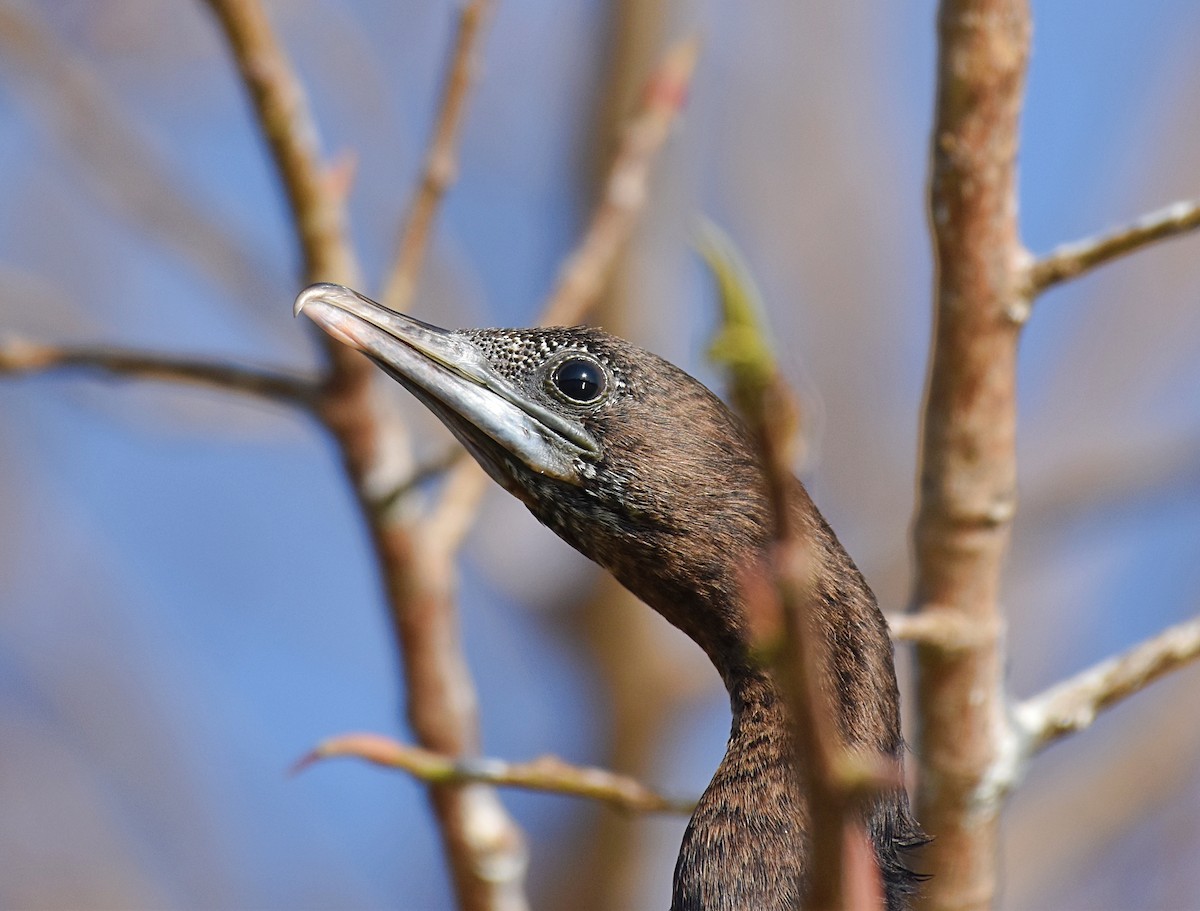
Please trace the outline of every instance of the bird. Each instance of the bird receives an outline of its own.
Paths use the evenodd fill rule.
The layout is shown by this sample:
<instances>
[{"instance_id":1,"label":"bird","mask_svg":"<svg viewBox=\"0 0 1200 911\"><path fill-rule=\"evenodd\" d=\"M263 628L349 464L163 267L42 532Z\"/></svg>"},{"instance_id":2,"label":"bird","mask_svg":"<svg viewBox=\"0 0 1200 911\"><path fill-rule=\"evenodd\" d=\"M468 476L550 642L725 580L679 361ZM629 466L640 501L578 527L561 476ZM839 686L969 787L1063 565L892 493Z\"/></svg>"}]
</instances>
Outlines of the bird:
<instances>
[{"instance_id":1,"label":"bird","mask_svg":"<svg viewBox=\"0 0 1200 911\"><path fill-rule=\"evenodd\" d=\"M671 911L774 911L801 907L806 887L810 837L803 786L797 774L787 706L778 685L754 651L743 590L747 569L767 567L774 533L762 460L744 424L717 396L686 372L645 349L592 327L446 330L391 310L344 286L320 282L301 291L294 305L331 336L363 352L435 414L488 474L566 542L615 576L620 583L700 645L721 676L730 697L732 724L726 752L687 825L674 873ZM820 631L827 656L819 683L830 693L841 737L849 749L883 756L900 770L903 760L898 691L887 624L869 587L800 482L793 478L789 499L790 519L816 557L814 628ZM908 868L905 852L925 842L902 785L882 791L862 813L882 877L884 904L889 911L908 909L920 877Z\"/></svg>"}]
</instances>

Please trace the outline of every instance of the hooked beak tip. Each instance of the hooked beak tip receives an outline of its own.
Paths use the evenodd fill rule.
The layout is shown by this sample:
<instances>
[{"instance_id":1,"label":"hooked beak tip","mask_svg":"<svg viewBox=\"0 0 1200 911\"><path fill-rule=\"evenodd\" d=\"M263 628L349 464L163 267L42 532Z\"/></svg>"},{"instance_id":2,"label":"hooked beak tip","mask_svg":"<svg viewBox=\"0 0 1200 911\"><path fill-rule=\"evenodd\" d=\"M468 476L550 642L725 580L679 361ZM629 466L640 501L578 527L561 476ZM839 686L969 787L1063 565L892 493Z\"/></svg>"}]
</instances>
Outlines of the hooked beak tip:
<instances>
[{"instance_id":1,"label":"hooked beak tip","mask_svg":"<svg viewBox=\"0 0 1200 911\"><path fill-rule=\"evenodd\" d=\"M326 333L337 340L353 348L366 351L370 347L363 335L363 326L367 324L357 311L364 303L376 306L348 287L331 283L316 283L305 288L296 298L293 309L294 316L299 316L303 312Z\"/></svg>"},{"instance_id":2,"label":"hooked beak tip","mask_svg":"<svg viewBox=\"0 0 1200 911\"><path fill-rule=\"evenodd\" d=\"M306 306L314 302L328 302L329 299L349 295L357 296L348 288L338 284L322 282L313 284L302 290L295 300L293 308L293 317L299 316Z\"/></svg>"}]
</instances>

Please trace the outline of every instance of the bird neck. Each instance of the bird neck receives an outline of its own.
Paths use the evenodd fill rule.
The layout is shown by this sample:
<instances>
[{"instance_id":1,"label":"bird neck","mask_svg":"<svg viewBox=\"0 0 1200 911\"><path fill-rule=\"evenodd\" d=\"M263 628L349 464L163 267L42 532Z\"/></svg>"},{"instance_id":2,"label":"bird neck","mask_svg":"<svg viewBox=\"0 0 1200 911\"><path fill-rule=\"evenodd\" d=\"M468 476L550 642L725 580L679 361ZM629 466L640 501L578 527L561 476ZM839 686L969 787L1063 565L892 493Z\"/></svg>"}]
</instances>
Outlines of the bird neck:
<instances>
[{"instance_id":1,"label":"bird neck","mask_svg":"<svg viewBox=\"0 0 1200 911\"><path fill-rule=\"evenodd\" d=\"M676 867L672 911L730 911L749 908L768 910L798 907L803 895L809 841L806 802L794 759L793 733L786 705L768 670L755 661L747 615L747 581L767 578L771 541L758 529L754 534L724 535L721 547L694 547L683 552L664 545L654 548L655 562L611 567L624 583L702 646L722 675L729 693L733 718L727 751L688 825ZM897 684L886 623L867 584L799 483L792 502L794 527L807 538L815 564L813 594L805 608L812 611L813 629L820 637L822 688L833 696L837 726L846 746L902 760ZM921 841L920 831L910 816L904 790L884 795L865 818L884 875L888 909L905 908L913 880L896 850Z\"/></svg>"},{"instance_id":2,"label":"bird neck","mask_svg":"<svg viewBox=\"0 0 1200 911\"><path fill-rule=\"evenodd\" d=\"M794 764L791 731L784 705L772 680L762 673L749 673L734 681L731 693L733 720L727 751L710 784L702 796L686 830L675 871L671 911L732 911L750 908L773 911L799 907L803 892L805 861L808 853L807 814Z\"/></svg>"},{"instance_id":3,"label":"bird neck","mask_svg":"<svg viewBox=\"0 0 1200 911\"><path fill-rule=\"evenodd\" d=\"M774 692L755 657L748 615L749 600L770 581L771 523L763 491L729 483L716 489L735 491L701 509L687 506L684 519L640 532L632 542L580 542L575 545L609 569L624 585L700 645L720 673L735 706L760 704L766 691ZM834 700L841 732L848 744L893 753L900 748L899 709L891 646L886 624L867 583L797 480L790 501L792 527L806 540L813 565L813 587L807 608L811 611L812 629L820 636L824 667L820 671Z\"/></svg>"}]
</instances>

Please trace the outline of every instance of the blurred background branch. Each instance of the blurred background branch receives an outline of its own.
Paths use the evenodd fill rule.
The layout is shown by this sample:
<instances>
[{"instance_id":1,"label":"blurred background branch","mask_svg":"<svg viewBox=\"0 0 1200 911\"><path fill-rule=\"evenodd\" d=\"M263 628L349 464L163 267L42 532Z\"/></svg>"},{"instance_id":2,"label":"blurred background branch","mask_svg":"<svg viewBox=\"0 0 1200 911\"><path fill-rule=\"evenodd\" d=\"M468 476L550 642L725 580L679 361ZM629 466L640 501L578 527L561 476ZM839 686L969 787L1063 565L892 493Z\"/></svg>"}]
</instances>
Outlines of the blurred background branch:
<instances>
[{"instance_id":1,"label":"blurred background branch","mask_svg":"<svg viewBox=\"0 0 1200 911\"><path fill-rule=\"evenodd\" d=\"M540 321L542 325L573 325L582 321L603 290L605 282L647 199L649 171L687 97L700 51L700 38L694 35L671 47L646 86L640 111L622 128L620 142L597 205L582 240L562 266L557 285L546 304Z\"/></svg>"},{"instance_id":2,"label":"blurred background branch","mask_svg":"<svg viewBox=\"0 0 1200 911\"><path fill-rule=\"evenodd\" d=\"M428 246L439 204L457 176L457 146L467 98L480 66L479 42L491 8L491 0L469 0L458 13L457 26L432 135L419 184L410 201L410 207L399 241L395 259L383 288L380 302L392 309L405 312L410 305Z\"/></svg>"},{"instance_id":3,"label":"blurred background branch","mask_svg":"<svg viewBox=\"0 0 1200 911\"><path fill-rule=\"evenodd\" d=\"M317 398L318 386L311 380L287 372L253 368L233 364L171 356L156 353L87 346L62 347L12 338L0 339L0 374L36 374L60 370L77 370L115 377L146 379L200 385L228 392L255 396L311 410Z\"/></svg>"},{"instance_id":4,"label":"blurred background branch","mask_svg":"<svg viewBox=\"0 0 1200 911\"><path fill-rule=\"evenodd\" d=\"M627 812L691 814L696 800L671 800L656 793L633 778L597 768L576 766L551 755L520 763L491 758L464 758L449 757L406 745L375 734L346 734L324 741L298 763L296 768L301 769L319 760L341 757L358 758L374 764L402 770L415 777L431 783L448 784L482 783L587 798Z\"/></svg>"}]
</instances>

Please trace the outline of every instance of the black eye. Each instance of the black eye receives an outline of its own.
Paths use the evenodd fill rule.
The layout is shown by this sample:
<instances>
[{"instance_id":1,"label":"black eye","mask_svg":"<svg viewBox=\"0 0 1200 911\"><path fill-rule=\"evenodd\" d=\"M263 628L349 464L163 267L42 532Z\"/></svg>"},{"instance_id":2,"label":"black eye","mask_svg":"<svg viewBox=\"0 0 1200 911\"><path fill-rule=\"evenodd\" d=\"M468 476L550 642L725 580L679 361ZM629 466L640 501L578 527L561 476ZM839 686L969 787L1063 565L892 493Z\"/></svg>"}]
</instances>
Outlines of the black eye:
<instances>
[{"instance_id":1,"label":"black eye","mask_svg":"<svg viewBox=\"0 0 1200 911\"><path fill-rule=\"evenodd\" d=\"M570 401L582 404L596 402L603 394L606 387L606 378L603 368L597 363L587 358L573 357L565 360L554 369L551 379L556 389Z\"/></svg>"}]
</instances>

